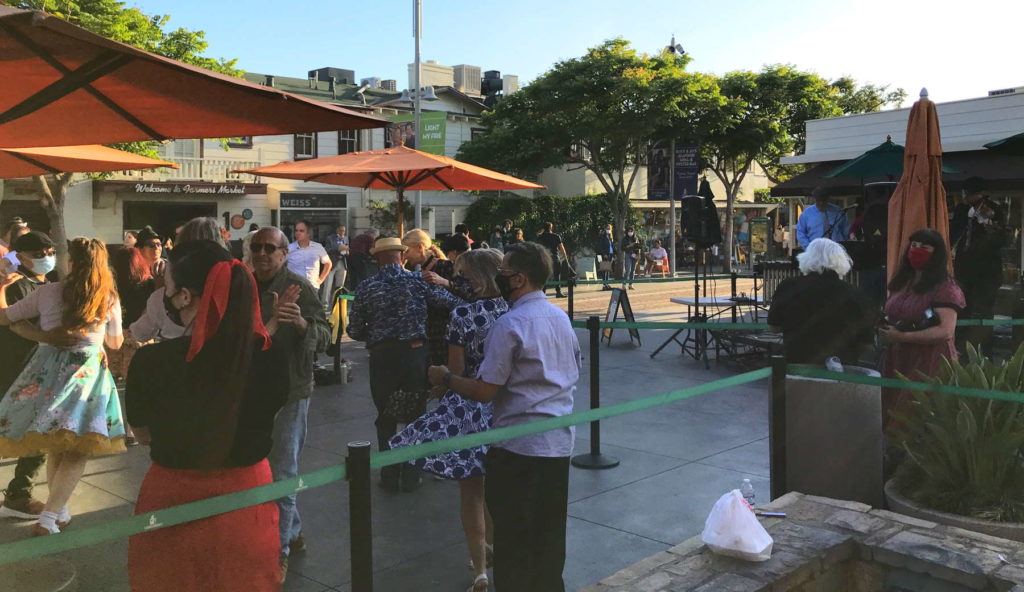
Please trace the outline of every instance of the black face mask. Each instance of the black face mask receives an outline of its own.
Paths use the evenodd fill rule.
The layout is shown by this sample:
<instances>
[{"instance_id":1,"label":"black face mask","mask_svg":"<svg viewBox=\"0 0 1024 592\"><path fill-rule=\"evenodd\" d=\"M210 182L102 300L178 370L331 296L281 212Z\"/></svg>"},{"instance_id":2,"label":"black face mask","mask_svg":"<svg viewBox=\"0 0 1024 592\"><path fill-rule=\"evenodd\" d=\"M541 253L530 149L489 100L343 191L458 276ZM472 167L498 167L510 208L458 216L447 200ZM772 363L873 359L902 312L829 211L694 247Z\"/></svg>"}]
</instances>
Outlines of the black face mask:
<instances>
[{"instance_id":1,"label":"black face mask","mask_svg":"<svg viewBox=\"0 0 1024 592\"><path fill-rule=\"evenodd\" d=\"M469 295L473 294L473 290L468 278L458 275L453 278L452 283L453 292L457 294Z\"/></svg>"},{"instance_id":2,"label":"black face mask","mask_svg":"<svg viewBox=\"0 0 1024 592\"><path fill-rule=\"evenodd\" d=\"M169 296L164 292L163 299L163 303L166 314L171 321L177 325L184 326L183 320L181 316L181 310L174 307L172 300L173 296Z\"/></svg>"},{"instance_id":3,"label":"black face mask","mask_svg":"<svg viewBox=\"0 0 1024 592\"><path fill-rule=\"evenodd\" d=\"M506 276L499 273L495 277L495 282L503 298L510 299L513 289L510 284L510 280L511 276Z\"/></svg>"}]
</instances>

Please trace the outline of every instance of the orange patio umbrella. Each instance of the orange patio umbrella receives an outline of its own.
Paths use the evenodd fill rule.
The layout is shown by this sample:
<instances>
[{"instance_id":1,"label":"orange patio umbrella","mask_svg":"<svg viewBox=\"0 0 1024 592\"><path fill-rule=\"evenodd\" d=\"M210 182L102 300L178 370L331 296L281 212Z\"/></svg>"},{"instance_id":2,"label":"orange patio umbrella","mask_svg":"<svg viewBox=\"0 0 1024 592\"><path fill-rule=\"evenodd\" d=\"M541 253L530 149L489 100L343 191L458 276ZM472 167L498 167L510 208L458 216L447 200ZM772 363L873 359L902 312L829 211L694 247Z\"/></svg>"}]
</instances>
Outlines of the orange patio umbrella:
<instances>
[{"instance_id":1,"label":"orange patio umbrella","mask_svg":"<svg viewBox=\"0 0 1024 592\"><path fill-rule=\"evenodd\" d=\"M131 141L267 135L384 127L387 121L190 65L102 37L43 12L0 6L0 148L116 143Z\"/></svg>"},{"instance_id":2,"label":"orange patio umbrella","mask_svg":"<svg viewBox=\"0 0 1024 592\"><path fill-rule=\"evenodd\" d=\"M922 89L919 101L915 103L909 115L905 145L903 174L889 202L888 211L887 259L888 278L892 277L898 269L901 256L912 233L923 228L932 228L940 233L949 247L948 226L949 222L945 190L942 183L942 149L939 123L934 103L927 98L927 89Z\"/></svg>"},{"instance_id":3,"label":"orange patio umbrella","mask_svg":"<svg viewBox=\"0 0 1024 592\"><path fill-rule=\"evenodd\" d=\"M178 168L177 164L147 157L99 145L84 145L82 146L68 146L29 148L12 148L0 149L0 179L72 172L103 172L164 167Z\"/></svg>"},{"instance_id":4,"label":"orange patio umbrella","mask_svg":"<svg viewBox=\"0 0 1024 592\"><path fill-rule=\"evenodd\" d=\"M540 185L442 156L419 151L402 145L394 148L351 153L342 155L283 163L251 169L240 169L233 172L263 176L371 189L391 189L397 192L398 203L397 216L399 234L404 234L404 190L506 190L544 188Z\"/></svg>"}]
</instances>

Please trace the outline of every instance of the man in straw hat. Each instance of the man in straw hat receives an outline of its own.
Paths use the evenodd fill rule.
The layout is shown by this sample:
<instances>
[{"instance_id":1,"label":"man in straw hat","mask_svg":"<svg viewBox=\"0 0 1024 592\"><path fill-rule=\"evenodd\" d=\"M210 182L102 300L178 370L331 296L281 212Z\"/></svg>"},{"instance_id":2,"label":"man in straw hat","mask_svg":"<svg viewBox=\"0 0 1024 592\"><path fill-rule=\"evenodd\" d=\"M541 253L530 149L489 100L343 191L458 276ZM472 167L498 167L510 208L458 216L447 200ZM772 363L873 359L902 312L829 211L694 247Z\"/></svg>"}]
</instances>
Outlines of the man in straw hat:
<instances>
[{"instance_id":1,"label":"man in straw hat","mask_svg":"<svg viewBox=\"0 0 1024 592\"><path fill-rule=\"evenodd\" d=\"M398 420L383 413L387 402L395 390L416 391L426 389L425 377L429 351L426 340L426 325L428 306L449 311L463 302L443 288L427 283L420 272L410 272L403 268L405 247L399 238L378 238L369 253L376 261L380 271L359 284L350 314L348 332L352 339L365 342L369 355L369 363L371 394L378 413L376 422L379 450L389 450L388 440L397 432ZM419 483L418 469L406 465L383 467L381 475L381 486L390 490L412 491Z\"/></svg>"}]
</instances>

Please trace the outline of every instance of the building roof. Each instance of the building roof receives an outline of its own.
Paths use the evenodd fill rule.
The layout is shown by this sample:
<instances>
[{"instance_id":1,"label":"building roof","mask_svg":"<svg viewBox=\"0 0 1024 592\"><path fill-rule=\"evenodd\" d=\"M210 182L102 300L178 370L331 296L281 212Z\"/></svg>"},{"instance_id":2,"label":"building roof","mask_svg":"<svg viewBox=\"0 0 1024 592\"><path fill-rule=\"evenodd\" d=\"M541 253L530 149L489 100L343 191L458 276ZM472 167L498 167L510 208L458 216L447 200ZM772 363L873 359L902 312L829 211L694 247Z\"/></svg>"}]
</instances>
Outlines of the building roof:
<instances>
[{"instance_id":1,"label":"building roof","mask_svg":"<svg viewBox=\"0 0 1024 592\"><path fill-rule=\"evenodd\" d=\"M329 89L329 81L315 81L315 87L311 87L311 81L306 78L296 78L273 75L274 79L274 87L284 91L319 100L327 103L339 105L349 108L357 108L369 107L381 102L389 101L400 97L400 93L378 88L367 88L362 94L365 99L365 103L357 91L360 87L356 85L346 84L336 84L336 89L333 94ZM248 72L243 76L248 81L262 84L266 82L267 74Z\"/></svg>"},{"instance_id":2,"label":"building roof","mask_svg":"<svg viewBox=\"0 0 1024 592\"><path fill-rule=\"evenodd\" d=\"M904 144L910 107L899 109L806 121L806 153L780 159L781 164L805 164L849 160L882 143L890 135L896 144ZM944 151L948 153L982 150L983 144L1024 132L1024 93L1013 93L936 104Z\"/></svg>"}]
</instances>

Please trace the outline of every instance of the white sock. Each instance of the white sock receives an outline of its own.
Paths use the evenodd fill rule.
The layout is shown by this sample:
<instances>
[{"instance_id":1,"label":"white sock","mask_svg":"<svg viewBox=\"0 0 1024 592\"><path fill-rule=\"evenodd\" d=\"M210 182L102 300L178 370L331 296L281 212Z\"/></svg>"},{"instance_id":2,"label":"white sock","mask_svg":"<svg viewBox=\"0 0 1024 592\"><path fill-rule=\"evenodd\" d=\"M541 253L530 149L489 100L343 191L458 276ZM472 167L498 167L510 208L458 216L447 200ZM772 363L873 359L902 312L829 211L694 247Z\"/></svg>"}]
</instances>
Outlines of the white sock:
<instances>
[{"instance_id":1,"label":"white sock","mask_svg":"<svg viewBox=\"0 0 1024 592\"><path fill-rule=\"evenodd\" d=\"M59 532L59 528L55 525L58 518L57 513L43 510L38 519L38 524L44 528L51 532Z\"/></svg>"},{"instance_id":2,"label":"white sock","mask_svg":"<svg viewBox=\"0 0 1024 592\"><path fill-rule=\"evenodd\" d=\"M64 505L60 510L58 514L57 521L65 523L71 521L71 516L67 505Z\"/></svg>"}]
</instances>

